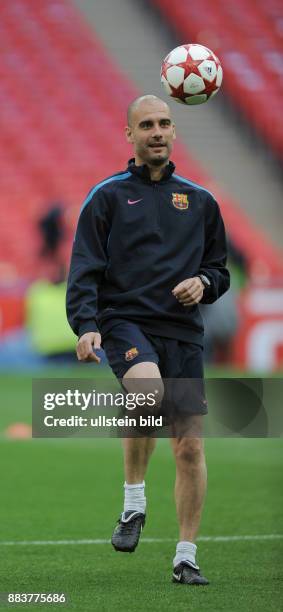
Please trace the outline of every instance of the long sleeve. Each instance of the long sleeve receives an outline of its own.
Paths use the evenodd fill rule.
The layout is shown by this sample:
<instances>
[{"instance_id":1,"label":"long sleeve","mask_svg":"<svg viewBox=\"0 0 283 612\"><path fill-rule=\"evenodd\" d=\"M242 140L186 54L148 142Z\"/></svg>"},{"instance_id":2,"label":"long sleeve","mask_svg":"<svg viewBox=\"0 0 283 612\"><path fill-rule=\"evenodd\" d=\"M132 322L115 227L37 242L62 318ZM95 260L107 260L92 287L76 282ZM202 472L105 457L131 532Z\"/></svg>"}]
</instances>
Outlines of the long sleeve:
<instances>
[{"instance_id":1,"label":"long sleeve","mask_svg":"<svg viewBox=\"0 0 283 612\"><path fill-rule=\"evenodd\" d=\"M206 203L205 243L205 249L199 273L207 276L211 283L210 287L204 290L204 294L201 303L208 304L214 302L229 289L230 283L230 274L226 267L227 255L227 251L225 229L218 203L210 195Z\"/></svg>"},{"instance_id":2,"label":"long sleeve","mask_svg":"<svg viewBox=\"0 0 283 612\"><path fill-rule=\"evenodd\" d=\"M103 193L100 189L84 206L80 215L72 251L66 298L66 308L68 321L75 334L79 336L89 331L97 331L96 315L97 311L97 293L107 265L107 242L110 230L110 216L109 207Z\"/></svg>"}]
</instances>

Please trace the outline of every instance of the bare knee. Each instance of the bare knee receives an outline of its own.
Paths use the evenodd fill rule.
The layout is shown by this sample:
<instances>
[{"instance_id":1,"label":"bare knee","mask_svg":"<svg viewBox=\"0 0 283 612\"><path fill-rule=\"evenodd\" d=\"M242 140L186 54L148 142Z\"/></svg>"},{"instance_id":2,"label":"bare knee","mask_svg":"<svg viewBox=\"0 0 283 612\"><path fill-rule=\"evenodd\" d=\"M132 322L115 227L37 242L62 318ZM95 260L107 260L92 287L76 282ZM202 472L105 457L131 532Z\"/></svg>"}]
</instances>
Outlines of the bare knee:
<instances>
[{"instance_id":1,"label":"bare knee","mask_svg":"<svg viewBox=\"0 0 283 612\"><path fill-rule=\"evenodd\" d=\"M204 455L203 440L200 438L196 438L184 437L175 441L174 454L175 452L176 463L180 465L185 465L198 466L204 459Z\"/></svg>"}]
</instances>

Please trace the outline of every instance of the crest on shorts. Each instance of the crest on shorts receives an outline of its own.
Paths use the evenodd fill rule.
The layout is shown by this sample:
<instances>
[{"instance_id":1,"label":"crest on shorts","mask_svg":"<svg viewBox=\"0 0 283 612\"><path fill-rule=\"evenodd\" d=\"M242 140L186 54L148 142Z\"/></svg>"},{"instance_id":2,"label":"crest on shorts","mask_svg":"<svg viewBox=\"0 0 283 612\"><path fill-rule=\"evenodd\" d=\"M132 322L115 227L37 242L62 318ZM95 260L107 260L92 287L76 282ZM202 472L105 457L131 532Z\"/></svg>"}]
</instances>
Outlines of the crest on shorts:
<instances>
[{"instance_id":1,"label":"crest on shorts","mask_svg":"<svg viewBox=\"0 0 283 612\"><path fill-rule=\"evenodd\" d=\"M136 347L132 347L132 348L125 352L125 359L126 361L130 361L136 357L139 353L138 349Z\"/></svg>"},{"instance_id":2,"label":"crest on shorts","mask_svg":"<svg viewBox=\"0 0 283 612\"><path fill-rule=\"evenodd\" d=\"M183 210L188 208L189 205L188 196L187 194L179 193L172 193L172 204L173 204L175 208Z\"/></svg>"}]
</instances>

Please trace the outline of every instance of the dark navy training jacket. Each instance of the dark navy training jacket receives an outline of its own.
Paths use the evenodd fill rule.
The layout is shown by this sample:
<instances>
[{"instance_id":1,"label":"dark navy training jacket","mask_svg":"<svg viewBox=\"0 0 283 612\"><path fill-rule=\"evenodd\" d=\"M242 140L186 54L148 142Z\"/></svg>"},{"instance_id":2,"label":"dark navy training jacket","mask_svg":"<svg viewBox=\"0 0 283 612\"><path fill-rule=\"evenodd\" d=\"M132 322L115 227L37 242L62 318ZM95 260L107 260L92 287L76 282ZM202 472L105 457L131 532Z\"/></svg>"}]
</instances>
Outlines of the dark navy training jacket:
<instances>
[{"instance_id":1,"label":"dark navy training jacket","mask_svg":"<svg viewBox=\"0 0 283 612\"><path fill-rule=\"evenodd\" d=\"M202 344L203 326L198 306L183 307L172 294L172 290L179 282L202 273L211 281L211 287L205 289L202 303L213 303L229 288L229 273L226 267L226 249L225 230L218 204L208 191L196 184L176 174L174 163L168 162L161 181L151 182L148 166L135 166L134 160L130 160L127 170L107 178L92 189L82 207L73 247L67 290L67 316L73 331L79 336L88 331L107 330L114 319L126 319L140 324L141 328L153 334Z\"/></svg>"}]
</instances>

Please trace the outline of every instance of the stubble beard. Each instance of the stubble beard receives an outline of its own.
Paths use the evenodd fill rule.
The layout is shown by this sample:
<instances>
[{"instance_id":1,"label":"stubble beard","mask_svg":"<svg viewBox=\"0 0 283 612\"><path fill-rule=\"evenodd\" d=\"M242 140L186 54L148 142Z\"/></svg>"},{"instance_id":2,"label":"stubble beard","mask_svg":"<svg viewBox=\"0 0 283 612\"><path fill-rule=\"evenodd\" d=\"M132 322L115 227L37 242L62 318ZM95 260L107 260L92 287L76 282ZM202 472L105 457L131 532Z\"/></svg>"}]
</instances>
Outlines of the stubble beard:
<instances>
[{"instance_id":1,"label":"stubble beard","mask_svg":"<svg viewBox=\"0 0 283 612\"><path fill-rule=\"evenodd\" d=\"M146 162L149 166L158 167L162 166L163 165L167 165L169 158L170 153L169 152L167 148L166 153L165 157L161 155L160 157L148 157L147 162Z\"/></svg>"},{"instance_id":2,"label":"stubble beard","mask_svg":"<svg viewBox=\"0 0 283 612\"><path fill-rule=\"evenodd\" d=\"M149 165L156 167L161 167L159 166L166 165L168 162L168 157L164 158L155 158L151 160L150 159Z\"/></svg>"}]
</instances>

